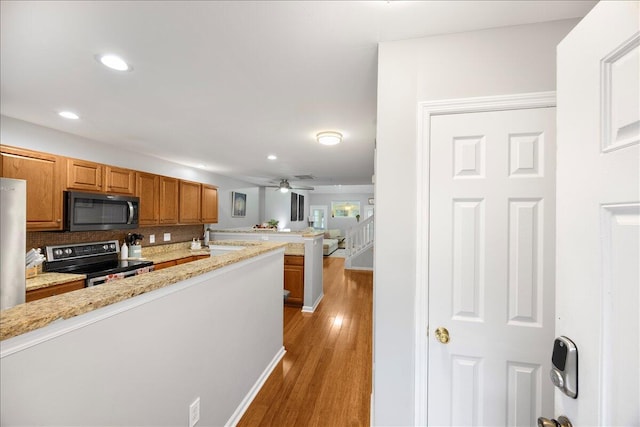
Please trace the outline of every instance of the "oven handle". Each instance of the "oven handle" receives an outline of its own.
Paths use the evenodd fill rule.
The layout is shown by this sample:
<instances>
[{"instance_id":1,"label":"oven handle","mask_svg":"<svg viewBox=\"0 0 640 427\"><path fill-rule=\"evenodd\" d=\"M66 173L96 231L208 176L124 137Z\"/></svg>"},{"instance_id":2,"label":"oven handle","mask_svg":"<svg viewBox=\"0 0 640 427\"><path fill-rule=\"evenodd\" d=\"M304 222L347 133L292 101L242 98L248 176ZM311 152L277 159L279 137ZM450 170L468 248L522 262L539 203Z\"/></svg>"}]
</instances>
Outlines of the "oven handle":
<instances>
[{"instance_id":1,"label":"oven handle","mask_svg":"<svg viewBox=\"0 0 640 427\"><path fill-rule=\"evenodd\" d=\"M99 277L94 278L87 280L86 288L87 287L89 287L99 285L105 283L108 276L101 276ZM122 279L132 276L137 274L137 270L129 270L131 271L122 272L123 276ZM121 279L117 279L115 280L119 280Z\"/></svg>"},{"instance_id":2,"label":"oven handle","mask_svg":"<svg viewBox=\"0 0 640 427\"><path fill-rule=\"evenodd\" d=\"M128 224L132 224L134 216L134 206L132 202L130 201L127 202L129 209L129 217L127 223Z\"/></svg>"}]
</instances>

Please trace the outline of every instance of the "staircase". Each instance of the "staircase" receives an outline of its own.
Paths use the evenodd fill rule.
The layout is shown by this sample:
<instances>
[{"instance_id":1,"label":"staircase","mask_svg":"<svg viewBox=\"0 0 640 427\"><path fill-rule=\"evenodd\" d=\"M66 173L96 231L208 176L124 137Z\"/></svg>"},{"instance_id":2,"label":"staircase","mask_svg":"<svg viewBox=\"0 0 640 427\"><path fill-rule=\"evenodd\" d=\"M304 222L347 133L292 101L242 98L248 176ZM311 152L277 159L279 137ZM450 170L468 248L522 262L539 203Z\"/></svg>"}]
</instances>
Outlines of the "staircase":
<instances>
[{"instance_id":1,"label":"staircase","mask_svg":"<svg viewBox=\"0 0 640 427\"><path fill-rule=\"evenodd\" d=\"M360 222L356 225L348 229L346 233L345 244L345 268L350 269L373 270L372 254L374 243L374 215Z\"/></svg>"}]
</instances>

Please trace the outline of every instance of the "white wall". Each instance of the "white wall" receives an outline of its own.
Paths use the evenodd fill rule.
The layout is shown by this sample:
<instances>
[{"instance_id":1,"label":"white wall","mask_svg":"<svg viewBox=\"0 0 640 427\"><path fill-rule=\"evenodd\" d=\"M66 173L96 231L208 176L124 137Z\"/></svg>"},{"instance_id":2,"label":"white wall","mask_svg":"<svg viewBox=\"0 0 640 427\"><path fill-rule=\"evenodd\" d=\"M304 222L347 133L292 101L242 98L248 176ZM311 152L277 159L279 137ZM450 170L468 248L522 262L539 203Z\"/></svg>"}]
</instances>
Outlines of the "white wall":
<instances>
[{"instance_id":1,"label":"white wall","mask_svg":"<svg viewBox=\"0 0 640 427\"><path fill-rule=\"evenodd\" d=\"M292 231L301 230L310 227L307 221L309 209L309 192L306 190L295 190L285 193L283 193L272 188L266 188L264 193L265 195L265 217L259 222L266 222L271 219L275 219L279 221L278 228L280 230L288 228ZM304 205L304 213L302 221L291 221L291 192L305 196Z\"/></svg>"},{"instance_id":2,"label":"white wall","mask_svg":"<svg viewBox=\"0 0 640 427\"><path fill-rule=\"evenodd\" d=\"M378 425L414 425L414 362L415 327L414 323L416 262L427 262L415 258L416 221L426 221L428 218L417 218L416 194L417 140L417 103L424 101L555 90L555 47L578 21L567 20L555 22L503 28L402 41L381 43L379 47L377 142L375 166L376 238L374 289L374 390L373 424Z\"/></svg>"},{"instance_id":3,"label":"white wall","mask_svg":"<svg viewBox=\"0 0 640 427\"><path fill-rule=\"evenodd\" d=\"M255 225L259 220L259 202L258 187L246 182L194 168L138 153L126 151L119 148L67 133L55 130L6 116L0 116L0 140L2 144L91 161L172 177L215 185L219 187L219 221L216 228L225 228ZM231 218L231 191L239 191L247 194L247 216L243 218Z\"/></svg>"},{"instance_id":4,"label":"white wall","mask_svg":"<svg viewBox=\"0 0 640 427\"><path fill-rule=\"evenodd\" d=\"M373 185L362 185L356 186L344 185L333 188L321 187L316 188L310 195L311 201L310 205L323 205L327 207L327 229L340 229L342 237L346 235L346 230L354 226L358 223L355 218L331 217L331 201L360 201L360 210L361 220L366 218L364 210L368 203L368 199L374 197Z\"/></svg>"}]
</instances>

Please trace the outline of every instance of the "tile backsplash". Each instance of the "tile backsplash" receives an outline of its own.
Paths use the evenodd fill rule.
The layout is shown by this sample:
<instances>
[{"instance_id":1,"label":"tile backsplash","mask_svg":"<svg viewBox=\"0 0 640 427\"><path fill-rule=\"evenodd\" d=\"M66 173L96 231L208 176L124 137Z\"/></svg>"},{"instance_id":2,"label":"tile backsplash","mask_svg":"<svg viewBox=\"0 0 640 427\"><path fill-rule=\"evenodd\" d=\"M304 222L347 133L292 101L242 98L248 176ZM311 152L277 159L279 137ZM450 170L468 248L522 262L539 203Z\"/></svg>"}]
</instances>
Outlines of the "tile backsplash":
<instances>
[{"instance_id":1,"label":"tile backsplash","mask_svg":"<svg viewBox=\"0 0 640 427\"><path fill-rule=\"evenodd\" d=\"M118 240L121 245L127 233L135 233L143 235L142 246L156 246L171 243L186 242L190 241L194 238L198 239L202 239L204 232L204 225L200 224L198 225L156 226L125 230L94 231L78 232L38 232L34 231L26 233L26 249L37 248L46 246L70 244L93 242L112 240ZM167 242L163 241L164 233L171 233L171 241ZM155 244L148 243L150 234L155 234Z\"/></svg>"}]
</instances>

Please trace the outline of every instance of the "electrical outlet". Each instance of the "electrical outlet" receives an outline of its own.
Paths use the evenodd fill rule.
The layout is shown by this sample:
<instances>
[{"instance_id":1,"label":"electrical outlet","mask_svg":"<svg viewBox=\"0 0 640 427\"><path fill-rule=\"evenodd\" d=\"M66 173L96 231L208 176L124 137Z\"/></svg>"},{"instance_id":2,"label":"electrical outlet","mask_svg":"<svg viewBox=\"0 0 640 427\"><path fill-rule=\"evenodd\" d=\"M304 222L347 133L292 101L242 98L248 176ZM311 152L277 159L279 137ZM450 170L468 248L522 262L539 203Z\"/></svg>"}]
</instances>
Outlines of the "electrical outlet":
<instances>
[{"instance_id":1,"label":"electrical outlet","mask_svg":"<svg viewBox=\"0 0 640 427\"><path fill-rule=\"evenodd\" d=\"M200 418L200 398L198 397L190 404L189 409L189 427L194 427L198 422Z\"/></svg>"},{"instance_id":2,"label":"electrical outlet","mask_svg":"<svg viewBox=\"0 0 640 427\"><path fill-rule=\"evenodd\" d=\"M149 234L149 243L151 244L155 243L155 234L151 234L150 236Z\"/></svg>"},{"instance_id":3,"label":"electrical outlet","mask_svg":"<svg viewBox=\"0 0 640 427\"><path fill-rule=\"evenodd\" d=\"M171 239L171 233L164 233L164 236L163 240L166 241L170 241Z\"/></svg>"}]
</instances>

